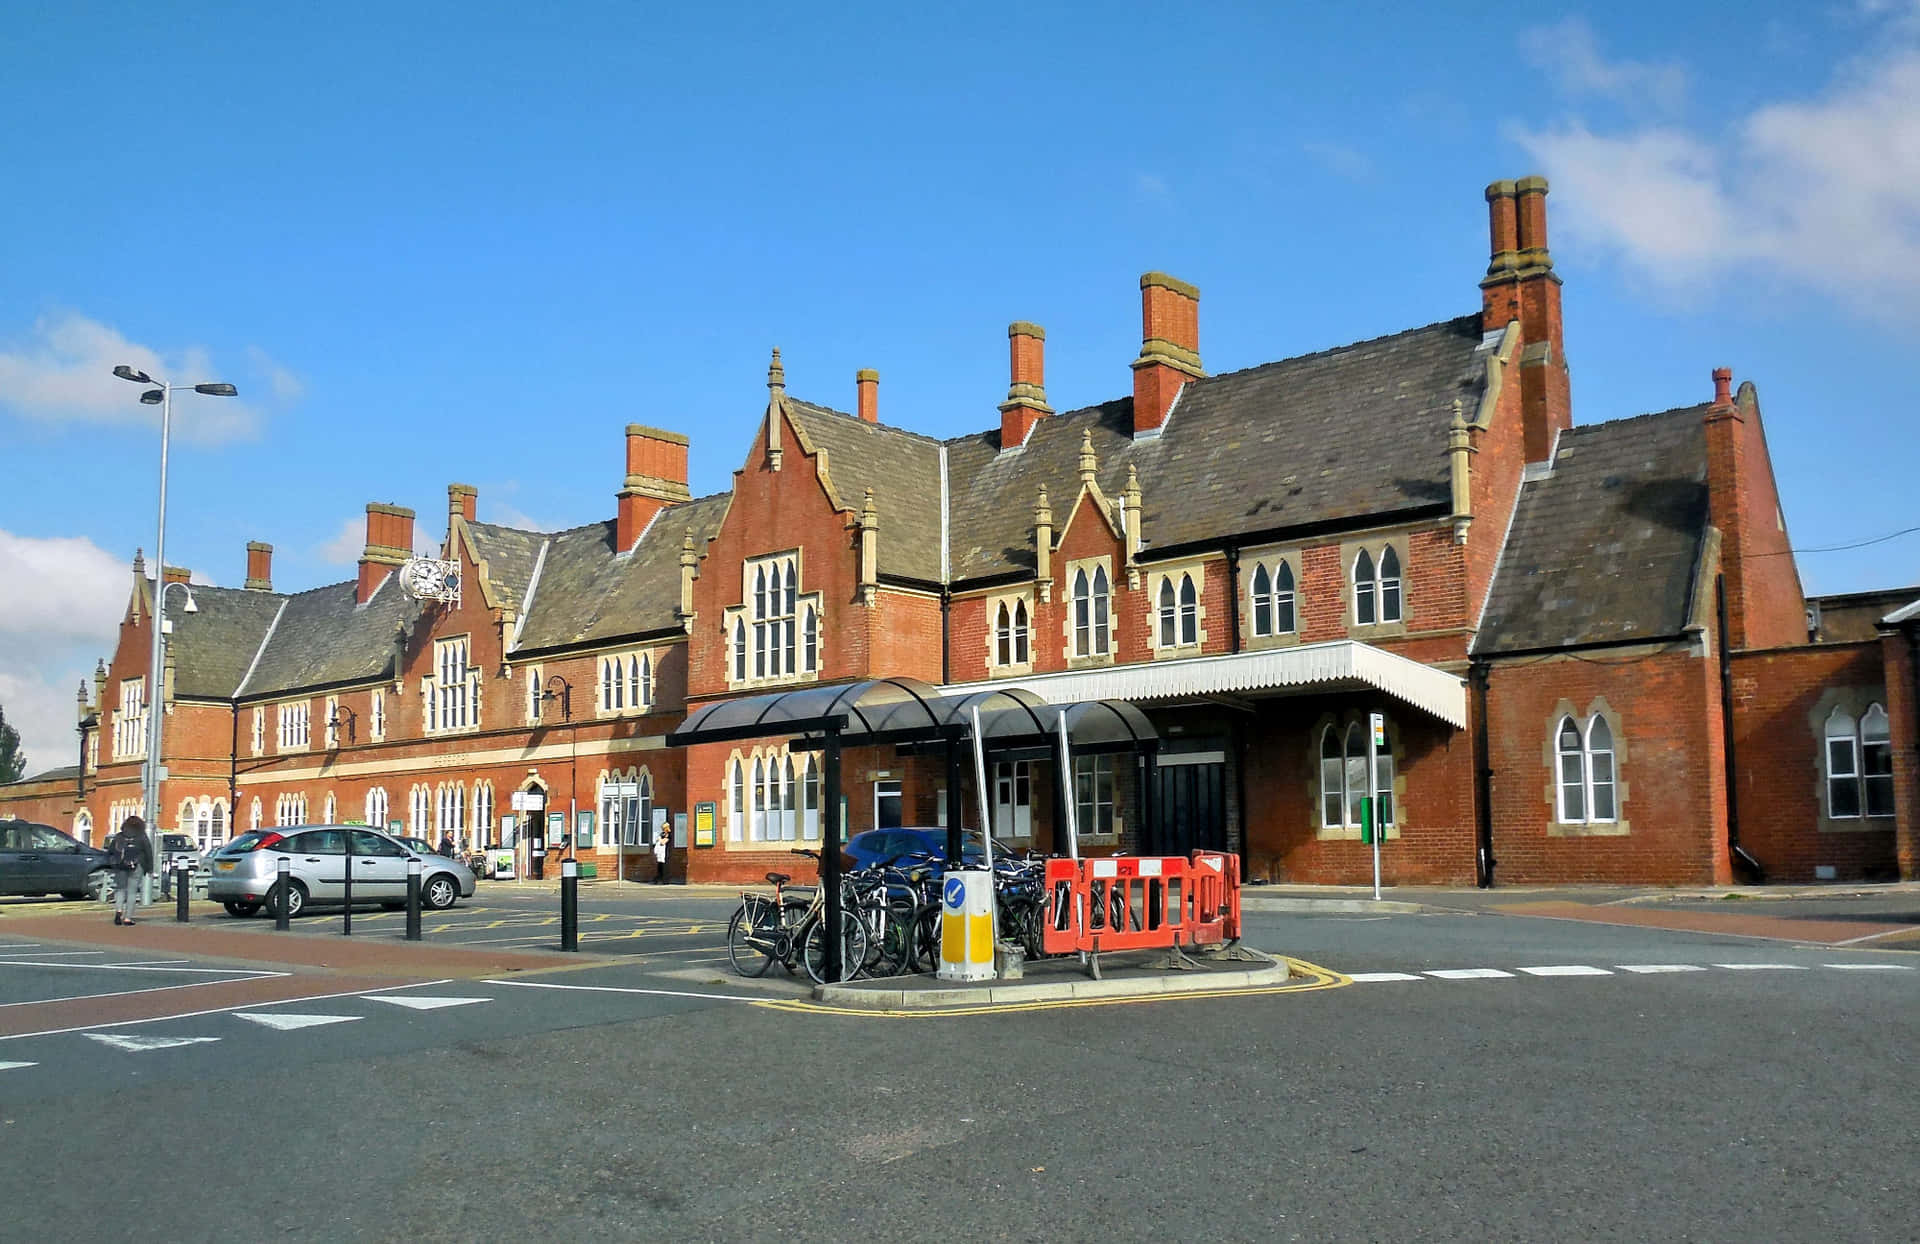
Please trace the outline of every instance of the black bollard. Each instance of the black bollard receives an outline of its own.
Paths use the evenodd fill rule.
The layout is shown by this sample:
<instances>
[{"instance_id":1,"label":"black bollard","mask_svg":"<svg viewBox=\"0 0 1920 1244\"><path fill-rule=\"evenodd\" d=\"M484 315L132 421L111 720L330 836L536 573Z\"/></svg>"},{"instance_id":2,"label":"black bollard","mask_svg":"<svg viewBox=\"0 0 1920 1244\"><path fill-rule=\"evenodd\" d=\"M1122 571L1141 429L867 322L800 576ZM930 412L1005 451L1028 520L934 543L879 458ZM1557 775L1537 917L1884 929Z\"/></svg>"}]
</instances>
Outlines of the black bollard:
<instances>
[{"instance_id":1,"label":"black bollard","mask_svg":"<svg viewBox=\"0 0 1920 1244\"><path fill-rule=\"evenodd\" d=\"M275 915L275 927L277 931L286 931L290 930L289 897L291 886L291 858L286 856L280 856L277 861L277 881L273 896Z\"/></svg>"},{"instance_id":2,"label":"black bollard","mask_svg":"<svg viewBox=\"0 0 1920 1244\"><path fill-rule=\"evenodd\" d=\"M407 869L406 923L405 940L418 941L422 939L421 922L421 892L422 864L418 857L409 858Z\"/></svg>"},{"instance_id":3,"label":"black bollard","mask_svg":"<svg viewBox=\"0 0 1920 1244\"><path fill-rule=\"evenodd\" d=\"M175 864L176 923L190 923L189 904L189 892L192 866L190 862L185 860L177 860Z\"/></svg>"},{"instance_id":4,"label":"black bollard","mask_svg":"<svg viewBox=\"0 0 1920 1244\"><path fill-rule=\"evenodd\" d=\"M561 951L578 951L578 865L575 860L570 859L563 861L563 873L561 883Z\"/></svg>"}]
</instances>

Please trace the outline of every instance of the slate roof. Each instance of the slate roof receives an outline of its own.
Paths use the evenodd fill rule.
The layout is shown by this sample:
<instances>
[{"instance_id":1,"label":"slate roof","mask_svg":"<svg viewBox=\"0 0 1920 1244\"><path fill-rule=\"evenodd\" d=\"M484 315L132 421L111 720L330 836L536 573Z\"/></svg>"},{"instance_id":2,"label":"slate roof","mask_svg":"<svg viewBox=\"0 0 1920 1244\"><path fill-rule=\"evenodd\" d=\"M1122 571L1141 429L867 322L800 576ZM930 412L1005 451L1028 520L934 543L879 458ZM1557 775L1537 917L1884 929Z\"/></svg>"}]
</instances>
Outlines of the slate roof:
<instances>
[{"instance_id":1,"label":"slate roof","mask_svg":"<svg viewBox=\"0 0 1920 1244\"><path fill-rule=\"evenodd\" d=\"M1198 380L1185 387L1160 437L1133 439L1131 397L1039 420L1022 449L1000 454L998 430L950 441L952 574L954 581L1032 571L1032 510L1038 485L1046 483L1058 534L1079 491L1078 463L1083 432L1091 434L1100 488L1110 499L1121 494L1130 464L1141 480L1148 557L1151 549L1451 504L1446 438L1456 398L1471 418L1484 387L1485 363L1480 317L1475 314L1351 345Z\"/></svg>"},{"instance_id":2,"label":"slate roof","mask_svg":"<svg viewBox=\"0 0 1920 1244\"><path fill-rule=\"evenodd\" d=\"M239 692L250 697L379 678L391 674L394 642L401 625L411 622L421 607L399 590L396 575L389 574L365 605L358 604L355 581L329 585L285 597L285 608L273 624L254 669Z\"/></svg>"},{"instance_id":3,"label":"slate roof","mask_svg":"<svg viewBox=\"0 0 1920 1244\"><path fill-rule=\"evenodd\" d=\"M692 528L697 550L717 531L731 494L717 494L681 504L661 513L647 528L630 556L615 555L613 520L548 535L547 550L515 651L527 652L667 629L675 625L680 595L680 551L686 530Z\"/></svg>"},{"instance_id":4,"label":"slate roof","mask_svg":"<svg viewBox=\"0 0 1920 1244\"><path fill-rule=\"evenodd\" d=\"M879 573L937 583L941 579L940 537L940 441L905 430L864 421L855 416L789 397L791 411L815 448L828 452L828 473L842 504L860 509L866 488L873 488L880 531L878 545Z\"/></svg>"},{"instance_id":5,"label":"slate roof","mask_svg":"<svg viewBox=\"0 0 1920 1244\"><path fill-rule=\"evenodd\" d=\"M544 534L471 521L467 526L476 557L487 563L487 579L501 595L501 605L518 613L521 609L540 549L546 538Z\"/></svg>"},{"instance_id":6,"label":"slate roof","mask_svg":"<svg viewBox=\"0 0 1920 1244\"><path fill-rule=\"evenodd\" d=\"M1571 429L1560 437L1550 475L1524 483L1475 646L1476 653L1492 654L1561 646L1675 637L1689 622L1696 570L1708 525L1704 405Z\"/></svg>"},{"instance_id":7,"label":"slate roof","mask_svg":"<svg viewBox=\"0 0 1920 1244\"><path fill-rule=\"evenodd\" d=\"M285 597L277 593L197 585L191 588L197 612L185 613L177 593L170 596L168 618L174 629L167 642L174 667L174 695L184 698L229 698L235 693Z\"/></svg>"}]
</instances>

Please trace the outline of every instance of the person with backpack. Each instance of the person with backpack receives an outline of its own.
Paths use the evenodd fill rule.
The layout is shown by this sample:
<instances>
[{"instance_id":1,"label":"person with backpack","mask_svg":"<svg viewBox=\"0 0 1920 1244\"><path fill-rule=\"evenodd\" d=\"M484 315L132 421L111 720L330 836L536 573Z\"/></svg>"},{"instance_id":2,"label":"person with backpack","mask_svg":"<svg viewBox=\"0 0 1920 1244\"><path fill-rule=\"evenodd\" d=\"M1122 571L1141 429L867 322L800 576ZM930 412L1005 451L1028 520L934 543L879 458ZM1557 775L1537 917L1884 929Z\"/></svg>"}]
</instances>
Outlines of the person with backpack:
<instances>
[{"instance_id":1,"label":"person with backpack","mask_svg":"<svg viewBox=\"0 0 1920 1244\"><path fill-rule=\"evenodd\" d=\"M144 878L154 867L153 847L143 820L138 815L129 815L107 845L116 887L116 910L114 921L115 926L134 924Z\"/></svg>"}]
</instances>

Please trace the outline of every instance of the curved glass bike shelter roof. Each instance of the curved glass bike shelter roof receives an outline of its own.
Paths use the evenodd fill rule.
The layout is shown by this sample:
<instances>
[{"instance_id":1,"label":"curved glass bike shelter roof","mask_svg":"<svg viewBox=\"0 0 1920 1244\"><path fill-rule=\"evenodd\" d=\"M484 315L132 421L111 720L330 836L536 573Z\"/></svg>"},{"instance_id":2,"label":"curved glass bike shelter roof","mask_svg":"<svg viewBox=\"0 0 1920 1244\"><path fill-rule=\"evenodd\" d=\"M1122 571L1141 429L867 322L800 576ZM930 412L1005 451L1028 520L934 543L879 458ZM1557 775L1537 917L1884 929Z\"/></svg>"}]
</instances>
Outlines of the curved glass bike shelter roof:
<instances>
[{"instance_id":1,"label":"curved glass bike shelter roof","mask_svg":"<svg viewBox=\"0 0 1920 1244\"><path fill-rule=\"evenodd\" d=\"M666 737L670 747L772 736L824 737L832 731L844 747L970 740L974 715L978 711L982 746L989 750L1054 742L1064 719L1070 747L1079 754L1150 749L1158 744L1158 733L1140 710L1127 701L1103 700L1051 705L1024 688L986 690L959 695L943 695L932 685L917 679L897 677L828 686L815 686L723 701L701 707Z\"/></svg>"}]
</instances>

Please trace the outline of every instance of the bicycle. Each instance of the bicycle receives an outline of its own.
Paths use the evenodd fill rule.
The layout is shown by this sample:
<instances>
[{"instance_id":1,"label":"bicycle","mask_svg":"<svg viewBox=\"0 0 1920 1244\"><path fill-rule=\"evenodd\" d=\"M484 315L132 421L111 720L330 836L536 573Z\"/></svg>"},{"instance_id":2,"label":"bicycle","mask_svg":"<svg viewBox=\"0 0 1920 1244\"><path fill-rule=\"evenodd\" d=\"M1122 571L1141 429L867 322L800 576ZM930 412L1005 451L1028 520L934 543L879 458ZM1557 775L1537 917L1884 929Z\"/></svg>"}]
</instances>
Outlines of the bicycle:
<instances>
[{"instance_id":1,"label":"bicycle","mask_svg":"<svg viewBox=\"0 0 1920 1244\"><path fill-rule=\"evenodd\" d=\"M798 965L804 965L811 980L826 984L827 938L823 886L815 886L810 901L785 893L792 876L772 871L765 876L774 889L773 897L747 891L728 925L727 944L729 962L738 975L751 978L763 977L777 961L791 975ZM853 979L866 965L869 944L867 925L843 904L840 960L843 979ZM794 849L791 853L820 861L818 852Z\"/></svg>"}]
</instances>

